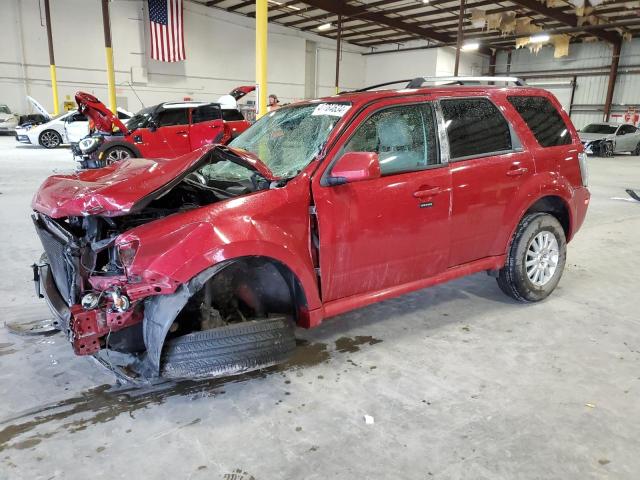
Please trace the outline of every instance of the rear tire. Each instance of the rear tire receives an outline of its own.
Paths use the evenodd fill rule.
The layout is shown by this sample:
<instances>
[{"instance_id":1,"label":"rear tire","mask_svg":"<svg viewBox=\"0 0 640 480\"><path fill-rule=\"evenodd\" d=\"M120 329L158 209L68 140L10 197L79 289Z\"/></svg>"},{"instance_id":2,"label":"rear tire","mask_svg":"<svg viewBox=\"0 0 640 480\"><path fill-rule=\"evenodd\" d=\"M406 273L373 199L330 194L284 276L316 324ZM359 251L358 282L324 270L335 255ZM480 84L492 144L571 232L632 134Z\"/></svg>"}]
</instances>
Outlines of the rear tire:
<instances>
[{"instance_id":1,"label":"rear tire","mask_svg":"<svg viewBox=\"0 0 640 480\"><path fill-rule=\"evenodd\" d=\"M566 260L566 239L564 231L557 219L548 213L530 213L523 217L513 237L507 256L506 264L499 272L497 282L501 290L509 296L521 302L535 302L543 300L555 289L562 275Z\"/></svg>"},{"instance_id":2,"label":"rear tire","mask_svg":"<svg viewBox=\"0 0 640 480\"><path fill-rule=\"evenodd\" d=\"M62 138L60 134L54 130L44 130L40 135L38 139L40 145L47 149L51 149L59 147L62 143Z\"/></svg>"},{"instance_id":3,"label":"rear tire","mask_svg":"<svg viewBox=\"0 0 640 480\"><path fill-rule=\"evenodd\" d=\"M168 378L184 378L215 377L233 375L271 366L287 360L296 348L292 321L286 316L237 323L209 330L193 332L167 341L163 349L161 361L161 376Z\"/></svg>"},{"instance_id":4,"label":"rear tire","mask_svg":"<svg viewBox=\"0 0 640 480\"><path fill-rule=\"evenodd\" d=\"M640 141L632 153L636 156L640 156Z\"/></svg>"}]
</instances>

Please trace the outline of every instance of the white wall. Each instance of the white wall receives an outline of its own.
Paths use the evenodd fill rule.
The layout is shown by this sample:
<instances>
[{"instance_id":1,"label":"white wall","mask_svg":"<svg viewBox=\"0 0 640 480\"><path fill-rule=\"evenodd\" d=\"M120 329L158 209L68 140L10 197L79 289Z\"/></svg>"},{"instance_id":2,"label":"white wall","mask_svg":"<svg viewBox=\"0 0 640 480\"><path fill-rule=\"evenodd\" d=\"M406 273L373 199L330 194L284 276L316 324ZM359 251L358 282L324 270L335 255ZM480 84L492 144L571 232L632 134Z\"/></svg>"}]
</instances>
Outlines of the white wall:
<instances>
[{"instance_id":1,"label":"white wall","mask_svg":"<svg viewBox=\"0 0 640 480\"><path fill-rule=\"evenodd\" d=\"M571 44L569 48L569 56L557 59L553 58L553 47L545 46L537 55L524 48L512 52L511 73L526 72L550 72L560 70L603 67L608 70L611 63L612 47L604 42ZM621 114L628 105L640 105L640 74L624 74L625 66L640 66L640 39L635 39L631 42L623 42L619 65L619 74L615 86L612 112ZM603 121L603 114L598 112L579 112L580 105L591 105L601 109L605 102L609 75L593 75L591 76L578 76L573 100L574 108L571 118L578 129L589 123ZM528 83L555 85L548 88L558 95L567 96L568 87L561 87L557 84L570 82L570 78L532 78L527 79ZM506 73L507 52L500 52L497 57L497 73Z\"/></svg>"},{"instance_id":2,"label":"white wall","mask_svg":"<svg viewBox=\"0 0 640 480\"><path fill-rule=\"evenodd\" d=\"M366 65L365 84L371 85L399 79L407 79L419 76L440 76L453 75L455 63L455 47L442 47L440 48L421 49L366 55ZM462 52L460 60L459 75L478 75L488 68L488 57L474 53ZM404 47L411 47L415 44L409 43Z\"/></svg>"},{"instance_id":3,"label":"white wall","mask_svg":"<svg viewBox=\"0 0 640 480\"><path fill-rule=\"evenodd\" d=\"M199 100L215 100L236 86L255 83L255 27L252 19L185 1L186 61L172 64L153 61L148 56L145 14L142 0L115 0L110 3L112 33L116 72L117 95L122 106L135 111L142 106L128 84L132 81L132 69L147 71L147 80L132 86L146 105L189 97ZM24 112L29 110L24 97L27 93L39 99L48 110L53 111L50 83L46 31L39 7L39 0L0 0L0 27L6 47L0 50L0 103L8 103L15 111ZM54 43L61 105L78 90L88 91L103 99L107 98L104 44L99 0L57 0L51 3ZM305 97L305 44L308 39L316 41L318 56L316 74L318 95L334 94L335 60L335 43L321 37L269 24L268 92L277 94L283 103ZM357 47L345 45L341 67L341 88L357 88L364 85L365 62Z\"/></svg>"}]
</instances>

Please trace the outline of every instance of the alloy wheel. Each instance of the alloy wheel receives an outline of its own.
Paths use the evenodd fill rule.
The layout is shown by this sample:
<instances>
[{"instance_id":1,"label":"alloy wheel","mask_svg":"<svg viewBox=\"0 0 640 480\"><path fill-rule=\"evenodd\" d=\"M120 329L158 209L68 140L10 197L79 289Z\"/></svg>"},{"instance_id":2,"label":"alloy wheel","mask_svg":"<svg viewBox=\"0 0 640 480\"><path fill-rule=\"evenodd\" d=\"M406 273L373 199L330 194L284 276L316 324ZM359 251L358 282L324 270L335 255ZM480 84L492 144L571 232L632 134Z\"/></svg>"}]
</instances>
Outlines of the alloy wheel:
<instances>
[{"instance_id":1,"label":"alloy wheel","mask_svg":"<svg viewBox=\"0 0 640 480\"><path fill-rule=\"evenodd\" d=\"M525 256L525 265L527 276L533 285L540 286L546 285L554 275L557 269L559 258L559 247L558 242L554 234L550 231L545 230L538 233L531 241L528 246Z\"/></svg>"},{"instance_id":2,"label":"alloy wheel","mask_svg":"<svg viewBox=\"0 0 640 480\"><path fill-rule=\"evenodd\" d=\"M60 136L56 132L50 131L46 131L41 134L40 139L40 143L46 148L55 148L60 145Z\"/></svg>"},{"instance_id":3,"label":"alloy wheel","mask_svg":"<svg viewBox=\"0 0 640 480\"><path fill-rule=\"evenodd\" d=\"M131 158L131 153L128 149L120 148L114 148L110 149L106 157L106 163L109 164Z\"/></svg>"}]
</instances>

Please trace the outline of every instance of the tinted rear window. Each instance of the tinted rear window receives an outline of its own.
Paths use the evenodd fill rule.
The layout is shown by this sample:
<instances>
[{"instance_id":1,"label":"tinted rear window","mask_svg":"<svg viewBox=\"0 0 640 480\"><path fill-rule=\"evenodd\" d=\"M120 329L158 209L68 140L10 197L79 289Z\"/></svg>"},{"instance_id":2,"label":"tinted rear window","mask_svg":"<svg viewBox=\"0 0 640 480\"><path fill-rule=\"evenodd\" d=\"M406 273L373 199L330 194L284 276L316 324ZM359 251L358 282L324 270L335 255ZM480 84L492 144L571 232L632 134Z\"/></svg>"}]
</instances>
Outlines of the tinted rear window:
<instances>
[{"instance_id":1,"label":"tinted rear window","mask_svg":"<svg viewBox=\"0 0 640 480\"><path fill-rule=\"evenodd\" d=\"M193 110L192 117L192 122L197 123L216 120L220 119L222 117L221 110L219 105L204 105Z\"/></svg>"},{"instance_id":2,"label":"tinted rear window","mask_svg":"<svg viewBox=\"0 0 640 480\"><path fill-rule=\"evenodd\" d=\"M511 96L507 98L524 120L534 135L539 144L544 147L549 147L570 144L572 140L567 127L559 113L553 105L547 98L539 96Z\"/></svg>"},{"instance_id":3,"label":"tinted rear window","mask_svg":"<svg viewBox=\"0 0 640 480\"><path fill-rule=\"evenodd\" d=\"M494 152L507 151L512 149L512 144L510 128L503 116L492 102L485 98L466 98L441 100L442 111L443 111L450 148L450 155L452 159L464 157L482 156Z\"/></svg>"},{"instance_id":4,"label":"tinted rear window","mask_svg":"<svg viewBox=\"0 0 640 480\"><path fill-rule=\"evenodd\" d=\"M223 119L226 121L244 121L245 119L240 111L239 111L235 109L223 109L222 111Z\"/></svg>"}]
</instances>

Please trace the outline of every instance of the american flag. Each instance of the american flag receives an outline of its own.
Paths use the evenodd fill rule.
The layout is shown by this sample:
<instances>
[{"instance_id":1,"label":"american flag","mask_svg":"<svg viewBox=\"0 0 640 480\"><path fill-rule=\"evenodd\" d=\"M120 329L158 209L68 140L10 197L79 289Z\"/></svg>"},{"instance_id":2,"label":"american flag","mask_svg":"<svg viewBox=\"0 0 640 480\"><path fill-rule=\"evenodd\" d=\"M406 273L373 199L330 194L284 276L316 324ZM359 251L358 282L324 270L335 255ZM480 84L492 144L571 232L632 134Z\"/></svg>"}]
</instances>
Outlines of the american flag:
<instances>
[{"instance_id":1,"label":"american flag","mask_svg":"<svg viewBox=\"0 0 640 480\"><path fill-rule=\"evenodd\" d=\"M184 61L186 57L185 53L184 42L183 13L183 0L148 0L151 40L151 59L167 62L171 62Z\"/></svg>"}]
</instances>

